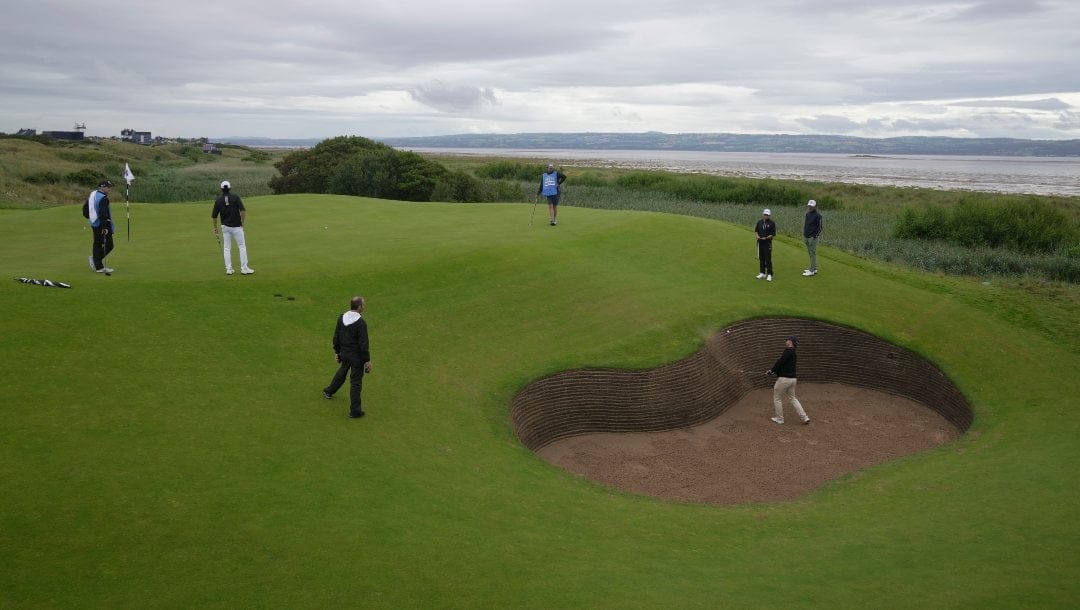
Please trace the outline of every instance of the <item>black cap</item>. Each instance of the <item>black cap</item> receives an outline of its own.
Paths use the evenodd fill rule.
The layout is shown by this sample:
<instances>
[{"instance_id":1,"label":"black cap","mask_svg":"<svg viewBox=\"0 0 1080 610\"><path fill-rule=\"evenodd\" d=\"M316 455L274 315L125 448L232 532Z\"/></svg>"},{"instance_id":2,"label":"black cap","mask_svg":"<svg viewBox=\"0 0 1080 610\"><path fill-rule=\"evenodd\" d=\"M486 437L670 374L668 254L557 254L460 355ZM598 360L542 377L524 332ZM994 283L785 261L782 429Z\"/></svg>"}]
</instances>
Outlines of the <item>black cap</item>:
<instances>
[{"instance_id":1,"label":"black cap","mask_svg":"<svg viewBox=\"0 0 1080 610\"><path fill-rule=\"evenodd\" d=\"M799 344L799 340L798 336L793 335L786 338L793 343L793 345L797 346Z\"/></svg>"},{"instance_id":2,"label":"black cap","mask_svg":"<svg viewBox=\"0 0 1080 610\"><path fill-rule=\"evenodd\" d=\"M104 179L99 182L98 187L112 187L114 183L106 179Z\"/></svg>"}]
</instances>

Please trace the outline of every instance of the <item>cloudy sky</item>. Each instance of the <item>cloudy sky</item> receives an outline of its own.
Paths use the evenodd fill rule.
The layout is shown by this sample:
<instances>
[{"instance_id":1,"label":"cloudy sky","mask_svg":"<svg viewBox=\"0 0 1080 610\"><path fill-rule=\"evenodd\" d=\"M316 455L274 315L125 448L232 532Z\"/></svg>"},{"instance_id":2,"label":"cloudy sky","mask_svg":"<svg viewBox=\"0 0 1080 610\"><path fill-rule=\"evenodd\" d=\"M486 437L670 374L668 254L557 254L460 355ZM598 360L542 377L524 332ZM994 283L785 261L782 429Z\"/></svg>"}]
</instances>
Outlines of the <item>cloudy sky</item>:
<instances>
[{"instance_id":1,"label":"cloudy sky","mask_svg":"<svg viewBox=\"0 0 1080 610\"><path fill-rule=\"evenodd\" d=\"M818 0L684 0L641 2L626 0L461 0L192 0L145 2L110 0L8 0L0 26L0 131L66 129L84 121L89 135L117 135L123 127L152 131L155 135L193 137L255 136L305 138L356 135L376 137L473 133L612 131L838 134L872 137L920 135L1054 139L1080 138L1080 3L1076 0Z\"/></svg>"}]
</instances>

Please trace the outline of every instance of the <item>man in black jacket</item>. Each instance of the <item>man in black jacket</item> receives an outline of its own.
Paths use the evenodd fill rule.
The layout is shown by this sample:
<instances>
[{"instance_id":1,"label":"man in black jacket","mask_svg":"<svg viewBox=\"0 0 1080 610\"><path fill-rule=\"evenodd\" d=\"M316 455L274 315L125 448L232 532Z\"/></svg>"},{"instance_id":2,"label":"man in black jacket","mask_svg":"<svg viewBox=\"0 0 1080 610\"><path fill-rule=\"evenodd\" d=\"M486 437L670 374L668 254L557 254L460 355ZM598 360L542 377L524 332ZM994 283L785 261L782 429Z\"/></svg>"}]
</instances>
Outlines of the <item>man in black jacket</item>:
<instances>
[{"instance_id":1,"label":"man in black jacket","mask_svg":"<svg viewBox=\"0 0 1080 610\"><path fill-rule=\"evenodd\" d=\"M336 391L341 387L351 369L350 402L349 418L359 418L365 415L361 405L361 397L363 374L372 372L367 325L361 315L367 306L363 296L356 296L351 300L350 309L338 319L332 342L336 360L340 365L329 386L323 390L323 397L330 400Z\"/></svg>"},{"instance_id":2,"label":"man in black jacket","mask_svg":"<svg viewBox=\"0 0 1080 610\"><path fill-rule=\"evenodd\" d=\"M226 270L226 275L232 275L234 271L231 256L231 242L235 241L239 249L240 266L242 275L249 275L255 273L249 266L245 235L246 209L240 197L234 194L230 193L231 185L228 181L222 181L220 187L223 194L216 199L211 216L211 223L214 234L218 236L218 216L221 216L221 229L223 252Z\"/></svg>"},{"instance_id":3,"label":"man in black jacket","mask_svg":"<svg viewBox=\"0 0 1080 610\"><path fill-rule=\"evenodd\" d=\"M755 226L755 232L757 239L757 251L759 262L759 273L755 279L765 279L771 282L773 273L772 260L772 243L776 233L776 225L771 219L771 210L767 208L763 210L762 219L757 222Z\"/></svg>"},{"instance_id":4,"label":"man in black jacket","mask_svg":"<svg viewBox=\"0 0 1080 610\"><path fill-rule=\"evenodd\" d=\"M811 276L816 275L817 271L816 256L816 249L818 238L822 230L822 216L817 210L816 200L808 200L808 210L804 222L804 241L806 245L809 257L809 268L802 273L803 276Z\"/></svg>"},{"instance_id":5,"label":"man in black jacket","mask_svg":"<svg viewBox=\"0 0 1080 610\"><path fill-rule=\"evenodd\" d=\"M765 373L769 375L776 375L778 379L774 386L773 397L775 416L769 419L775 423L784 424L784 416L782 398L786 395L789 399L803 424L809 424L810 420L799 401L794 394L797 381L796 362L797 358L796 351L799 341L797 336L789 336L785 343L785 350L775 364Z\"/></svg>"}]
</instances>

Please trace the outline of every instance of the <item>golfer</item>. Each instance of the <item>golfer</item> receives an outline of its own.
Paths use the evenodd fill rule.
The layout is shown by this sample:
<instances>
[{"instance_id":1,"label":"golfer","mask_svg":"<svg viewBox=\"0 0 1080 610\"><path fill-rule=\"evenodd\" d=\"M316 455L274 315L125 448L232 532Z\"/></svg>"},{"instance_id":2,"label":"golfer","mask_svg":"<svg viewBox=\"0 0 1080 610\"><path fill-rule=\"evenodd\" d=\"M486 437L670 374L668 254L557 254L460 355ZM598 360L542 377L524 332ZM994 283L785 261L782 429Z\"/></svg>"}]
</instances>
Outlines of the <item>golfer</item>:
<instances>
[{"instance_id":1,"label":"golfer","mask_svg":"<svg viewBox=\"0 0 1080 610\"><path fill-rule=\"evenodd\" d=\"M244 229L246 218L246 210L240 197L230 193L231 184L227 180L222 182L220 187L223 194L216 199L212 212L211 219L214 235L219 235L218 218L220 214L223 237L222 241L226 275L233 275L234 271L231 256L231 241L234 240L238 246L241 271L243 275L255 274L255 270L249 268Z\"/></svg>"},{"instance_id":2,"label":"golfer","mask_svg":"<svg viewBox=\"0 0 1080 610\"><path fill-rule=\"evenodd\" d=\"M94 191L89 194L87 201L87 216L93 235L92 254L88 259L91 270L110 276L114 270L104 265L104 259L114 248L114 235L115 229L111 215L109 196L113 184L108 180L102 180Z\"/></svg>"},{"instance_id":3,"label":"golfer","mask_svg":"<svg viewBox=\"0 0 1080 610\"><path fill-rule=\"evenodd\" d=\"M561 191L561 186L566 179L565 173L556 171L555 165L548 163L546 172L542 174L540 186L537 193L536 198L543 194L548 200L550 226L557 226L557 219L558 207Z\"/></svg>"},{"instance_id":4,"label":"golfer","mask_svg":"<svg viewBox=\"0 0 1080 610\"><path fill-rule=\"evenodd\" d=\"M771 282L773 277L772 254L772 245L773 239L776 233L776 225L771 219L771 210L767 208L763 210L762 219L757 222L755 226L755 232L757 239L757 251L759 263L759 273L755 279L765 279Z\"/></svg>"},{"instance_id":5,"label":"golfer","mask_svg":"<svg viewBox=\"0 0 1080 610\"><path fill-rule=\"evenodd\" d=\"M817 271L816 256L816 249L818 238L823 228L822 217L818 211L816 201L812 199L807 204L808 210L805 217L804 226L804 241L806 245L809 257L809 268L803 271L802 275L807 277L816 275Z\"/></svg>"},{"instance_id":6,"label":"golfer","mask_svg":"<svg viewBox=\"0 0 1080 610\"><path fill-rule=\"evenodd\" d=\"M365 415L361 402L363 375L372 371L369 349L368 329L365 320L361 317L367 304L363 296L354 296L350 303L350 310L346 312L338 319L332 342L336 360L340 365L330 384L323 391L323 398L330 400L343 384L347 375L351 373L349 418L359 418Z\"/></svg>"},{"instance_id":7,"label":"golfer","mask_svg":"<svg viewBox=\"0 0 1080 610\"><path fill-rule=\"evenodd\" d=\"M797 357L796 352L799 340L797 336L789 336L785 342L785 350L772 368L766 371L766 375L776 375L777 379L773 391L773 399L775 416L769 419L777 424L784 424L784 414L782 400L785 396L789 399L803 424L809 424L810 420L796 396L795 391L797 380L796 363Z\"/></svg>"}]
</instances>

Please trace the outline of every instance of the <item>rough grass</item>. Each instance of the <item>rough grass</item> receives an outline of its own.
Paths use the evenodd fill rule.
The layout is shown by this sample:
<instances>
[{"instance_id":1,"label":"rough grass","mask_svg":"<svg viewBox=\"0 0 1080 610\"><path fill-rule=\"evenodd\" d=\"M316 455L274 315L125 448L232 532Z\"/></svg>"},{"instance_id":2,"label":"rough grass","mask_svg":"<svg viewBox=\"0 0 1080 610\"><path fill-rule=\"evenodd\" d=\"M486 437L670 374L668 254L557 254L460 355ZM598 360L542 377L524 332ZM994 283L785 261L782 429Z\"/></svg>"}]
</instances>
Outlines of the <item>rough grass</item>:
<instances>
[{"instance_id":1,"label":"rough grass","mask_svg":"<svg viewBox=\"0 0 1080 610\"><path fill-rule=\"evenodd\" d=\"M1069 606L1080 596L1077 418L1060 388L1072 385L1079 362L1075 302L881 265L824 247L819 255L832 273L801 279L802 244L784 238L776 246L777 281L757 283L749 229L698 218L565 207L558 227L528 226L529 205L408 204L324 196L252 197L248 237L255 276L226 278L207 220L210 205L134 206L135 239L117 244L111 279L92 274L84 266L90 237L67 209L5 211L0 265L8 277L26 275L72 282L71 291L1 282L0 475L0 604L5 606L452 607L632 607ZM855 473L795 502L729 508L683 505L612 491L555 469L519 446L506 419L512 395L533 378L565 368L587 366L650 367L692 353L709 333L735 320L762 315L810 316L857 327L914 350L938 364L971 400L977 420L965 438L932 451ZM334 370L329 343L334 320L355 292L368 296L375 371L365 382L366 419L349 421L343 395L327 403L318 393Z\"/></svg>"},{"instance_id":2,"label":"rough grass","mask_svg":"<svg viewBox=\"0 0 1080 610\"><path fill-rule=\"evenodd\" d=\"M222 155L212 155L201 152L201 144L176 144L145 146L110 140L89 140L81 142L42 142L21 138L0 138L0 208L36 208L81 203L102 177L115 182L114 200L122 201L124 197L123 167L125 162L130 164L136 179L130 190L131 200L138 202L177 202L211 198L220 193L218 186L223 179L228 179L244 197L271 193L267 182L276 172L271 162L283 152L270 153L237 146L221 146ZM56 176L59 181L42 181L42 176Z\"/></svg>"}]
</instances>

